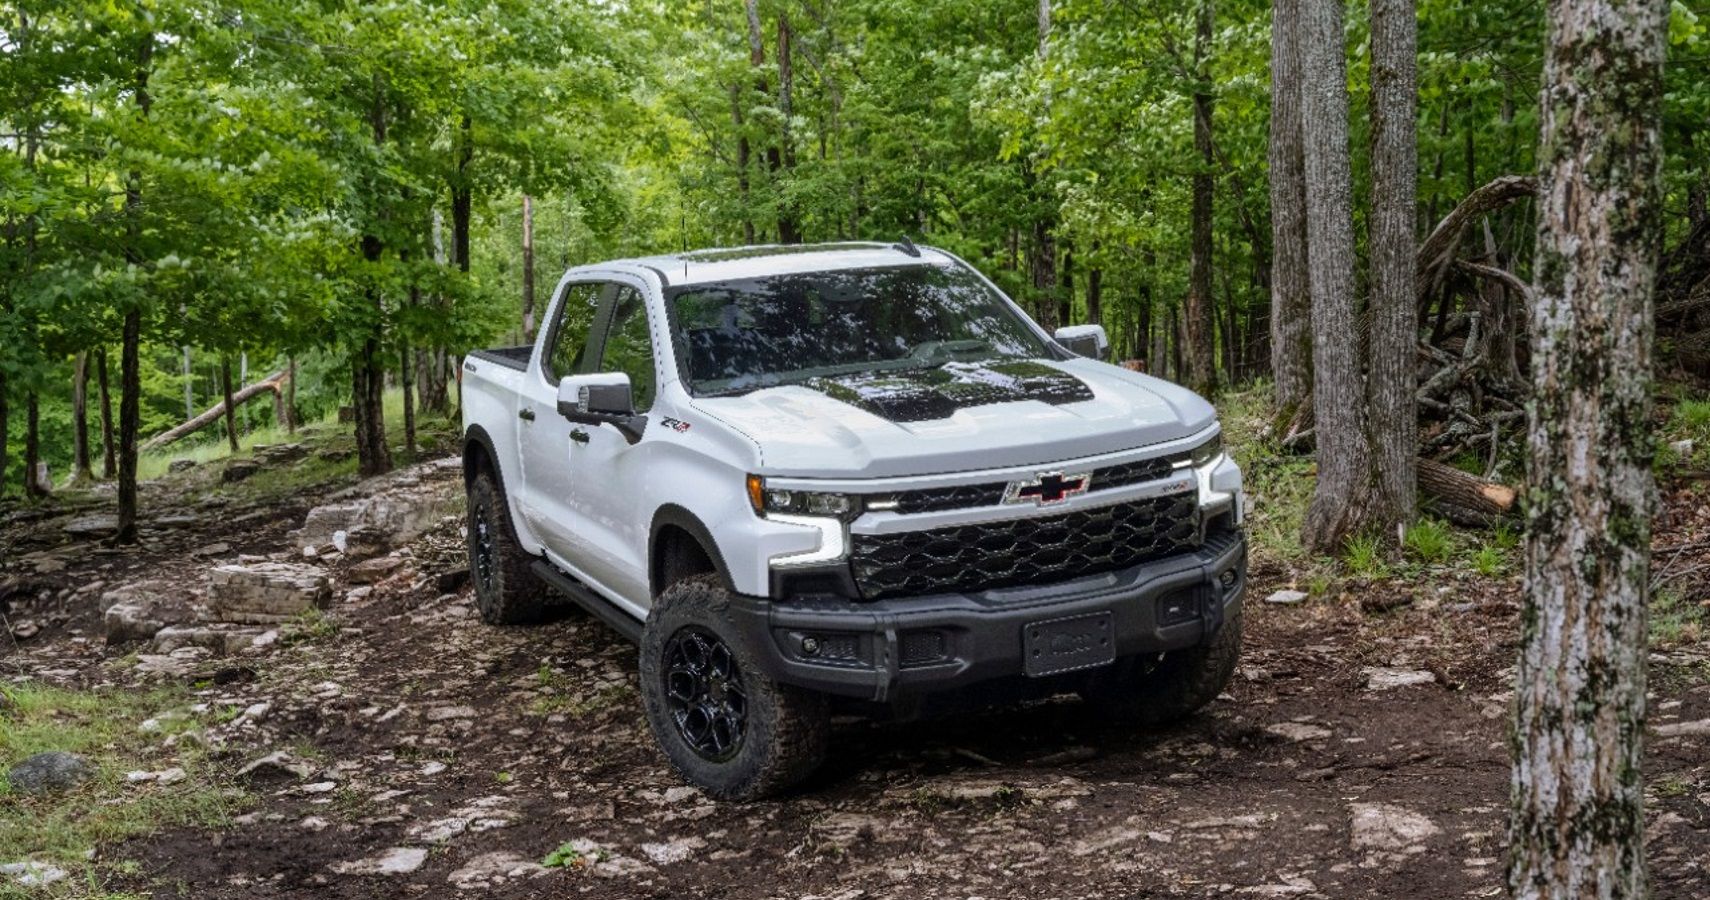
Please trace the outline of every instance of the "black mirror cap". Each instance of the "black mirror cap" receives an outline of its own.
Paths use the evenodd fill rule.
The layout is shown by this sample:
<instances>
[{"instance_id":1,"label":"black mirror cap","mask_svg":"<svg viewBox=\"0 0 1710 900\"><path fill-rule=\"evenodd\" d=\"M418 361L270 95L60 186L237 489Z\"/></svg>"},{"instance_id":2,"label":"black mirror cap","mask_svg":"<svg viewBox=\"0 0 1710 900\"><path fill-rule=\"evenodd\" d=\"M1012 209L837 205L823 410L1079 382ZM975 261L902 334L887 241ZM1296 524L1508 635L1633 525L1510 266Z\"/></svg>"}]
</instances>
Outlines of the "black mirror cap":
<instances>
[{"instance_id":1,"label":"black mirror cap","mask_svg":"<svg viewBox=\"0 0 1710 900\"><path fill-rule=\"evenodd\" d=\"M1099 360L1105 360L1105 354L1100 353L1099 342L1095 335L1089 334L1084 336L1058 339L1063 347L1078 356Z\"/></svg>"},{"instance_id":2,"label":"black mirror cap","mask_svg":"<svg viewBox=\"0 0 1710 900\"><path fill-rule=\"evenodd\" d=\"M583 388L582 402L585 411L595 415L618 416L632 416L634 412L632 392L629 383L621 384L602 384L588 385Z\"/></svg>"}]
</instances>

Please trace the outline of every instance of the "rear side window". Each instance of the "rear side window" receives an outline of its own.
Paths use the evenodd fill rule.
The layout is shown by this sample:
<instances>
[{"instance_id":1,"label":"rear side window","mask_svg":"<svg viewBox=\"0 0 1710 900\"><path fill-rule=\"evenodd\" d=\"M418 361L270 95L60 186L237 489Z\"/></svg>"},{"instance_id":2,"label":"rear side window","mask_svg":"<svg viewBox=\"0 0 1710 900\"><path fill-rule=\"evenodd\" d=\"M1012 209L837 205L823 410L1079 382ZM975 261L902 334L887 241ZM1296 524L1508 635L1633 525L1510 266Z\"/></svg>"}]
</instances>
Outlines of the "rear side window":
<instances>
[{"instance_id":1,"label":"rear side window","mask_svg":"<svg viewBox=\"0 0 1710 900\"><path fill-rule=\"evenodd\" d=\"M569 284L553 330L544 367L547 378L553 383L568 375L582 373L585 353L604 285L597 283Z\"/></svg>"},{"instance_id":2,"label":"rear side window","mask_svg":"<svg viewBox=\"0 0 1710 900\"><path fill-rule=\"evenodd\" d=\"M601 371L625 373L630 380L635 411L639 414L650 410L655 394L655 368L645 303L642 294L633 288L622 285L616 294L611 323L603 346Z\"/></svg>"}]
</instances>

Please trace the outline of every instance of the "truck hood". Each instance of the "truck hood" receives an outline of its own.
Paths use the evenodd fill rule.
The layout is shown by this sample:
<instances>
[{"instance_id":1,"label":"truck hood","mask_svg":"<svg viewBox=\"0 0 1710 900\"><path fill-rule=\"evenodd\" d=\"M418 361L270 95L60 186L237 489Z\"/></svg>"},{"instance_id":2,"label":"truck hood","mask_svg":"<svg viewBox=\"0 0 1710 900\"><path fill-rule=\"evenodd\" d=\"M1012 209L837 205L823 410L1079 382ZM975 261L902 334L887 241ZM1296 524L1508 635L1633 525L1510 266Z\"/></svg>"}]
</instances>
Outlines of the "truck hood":
<instances>
[{"instance_id":1,"label":"truck hood","mask_svg":"<svg viewBox=\"0 0 1710 900\"><path fill-rule=\"evenodd\" d=\"M911 476L1050 463L1115 452L1186 437L1211 425L1216 417L1210 404L1192 392L1166 381L1092 360L953 363L929 369L838 376L753 391L737 397L697 397L695 407L755 440L765 474L830 478Z\"/></svg>"}]
</instances>

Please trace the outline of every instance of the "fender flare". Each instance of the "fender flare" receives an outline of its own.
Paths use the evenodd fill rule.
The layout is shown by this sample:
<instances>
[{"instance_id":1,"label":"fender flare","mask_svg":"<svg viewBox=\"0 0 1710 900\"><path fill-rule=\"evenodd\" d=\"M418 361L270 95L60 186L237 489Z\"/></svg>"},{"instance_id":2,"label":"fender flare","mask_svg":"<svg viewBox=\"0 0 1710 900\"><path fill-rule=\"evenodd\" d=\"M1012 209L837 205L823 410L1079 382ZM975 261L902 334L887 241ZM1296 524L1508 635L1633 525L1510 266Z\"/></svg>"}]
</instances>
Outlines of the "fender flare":
<instances>
[{"instance_id":1,"label":"fender flare","mask_svg":"<svg viewBox=\"0 0 1710 900\"><path fill-rule=\"evenodd\" d=\"M650 592L656 596L660 586L654 583L659 536L664 529L671 526L681 528L697 541L712 563L725 589L733 595L737 592L720 549L710 530L694 513L677 504L667 503L655 511L649 531L647 560Z\"/></svg>"},{"instance_id":2,"label":"fender flare","mask_svg":"<svg viewBox=\"0 0 1710 900\"><path fill-rule=\"evenodd\" d=\"M476 474L475 468L471 465L474 450L478 447L483 450L490 463L495 476L498 480L501 491L505 491L504 478L499 457L491 437L481 425L471 425L464 436L462 451L462 471L466 490L471 486Z\"/></svg>"}]
</instances>

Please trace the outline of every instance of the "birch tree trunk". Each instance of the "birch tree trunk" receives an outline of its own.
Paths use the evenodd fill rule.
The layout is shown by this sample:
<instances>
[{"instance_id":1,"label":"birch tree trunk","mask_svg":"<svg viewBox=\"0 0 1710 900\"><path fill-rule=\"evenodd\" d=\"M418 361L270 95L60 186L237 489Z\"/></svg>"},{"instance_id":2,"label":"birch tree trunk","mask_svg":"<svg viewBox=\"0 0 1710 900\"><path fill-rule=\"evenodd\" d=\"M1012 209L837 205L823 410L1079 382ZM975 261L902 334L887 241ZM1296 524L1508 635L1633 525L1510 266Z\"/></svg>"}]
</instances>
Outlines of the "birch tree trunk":
<instances>
[{"instance_id":1,"label":"birch tree trunk","mask_svg":"<svg viewBox=\"0 0 1710 900\"><path fill-rule=\"evenodd\" d=\"M1399 543L1402 529L1412 524L1416 514L1417 387L1416 228L1417 135L1416 16L1414 0L1371 0L1371 51L1372 187L1370 229L1371 274L1369 382L1371 444L1378 497L1376 524Z\"/></svg>"},{"instance_id":2,"label":"birch tree trunk","mask_svg":"<svg viewBox=\"0 0 1710 900\"><path fill-rule=\"evenodd\" d=\"M1308 262L1313 346L1315 438L1318 470L1314 494L1303 524L1303 543L1314 552L1340 552L1349 536L1369 528L1374 502L1366 404L1358 330L1355 322L1354 259L1343 14L1342 0L1300 0L1302 119L1313 127L1303 129Z\"/></svg>"},{"instance_id":3,"label":"birch tree trunk","mask_svg":"<svg viewBox=\"0 0 1710 900\"><path fill-rule=\"evenodd\" d=\"M1539 207L1531 344L1534 394L1529 419L1526 597L1517 677L1509 887L1516 898L1639 898L1645 895L1641 764L1645 706L1646 609L1653 505L1651 399L1654 286L1659 245L1660 108L1668 0L1553 0L1549 5L1540 124Z\"/></svg>"},{"instance_id":4,"label":"birch tree trunk","mask_svg":"<svg viewBox=\"0 0 1710 900\"><path fill-rule=\"evenodd\" d=\"M1268 151L1272 235L1271 284L1272 363L1278 407L1298 403L1310 390L1309 304L1307 299L1300 79L1299 0L1274 0L1271 27L1271 112Z\"/></svg>"},{"instance_id":5,"label":"birch tree trunk","mask_svg":"<svg viewBox=\"0 0 1710 900\"><path fill-rule=\"evenodd\" d=\"M1215 356L1215 319L1212 294L1212 231L1214 172L1212 136L1212 116L1213 100L1210 94L1207 58L1213 30L1213 0L1200 0L1194 50L1196 74L1200 82L1193 95L1194 139L1198 165L1192 177L1190 274L1185 313L1188 372L1187 387L1208 398L1216 393L1217 383Z\"/></svg>"}]
</instances>

